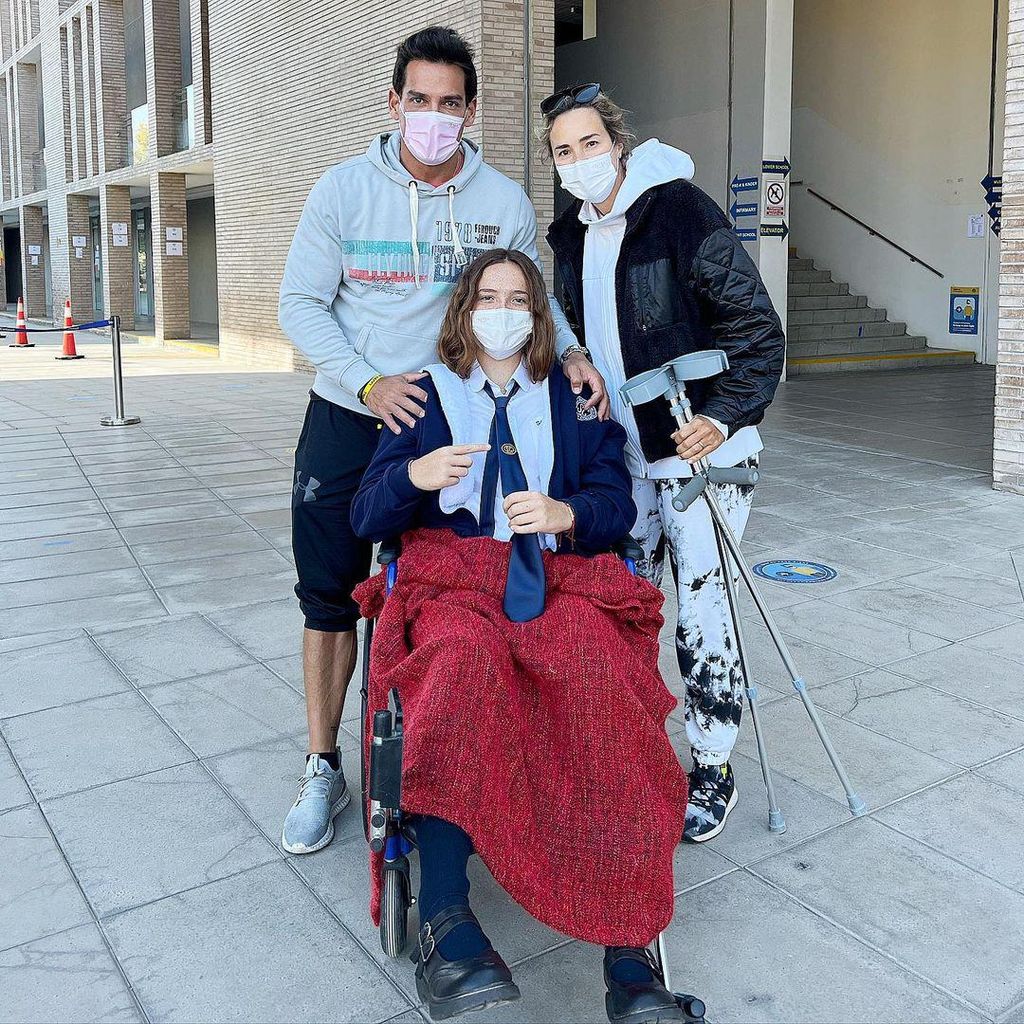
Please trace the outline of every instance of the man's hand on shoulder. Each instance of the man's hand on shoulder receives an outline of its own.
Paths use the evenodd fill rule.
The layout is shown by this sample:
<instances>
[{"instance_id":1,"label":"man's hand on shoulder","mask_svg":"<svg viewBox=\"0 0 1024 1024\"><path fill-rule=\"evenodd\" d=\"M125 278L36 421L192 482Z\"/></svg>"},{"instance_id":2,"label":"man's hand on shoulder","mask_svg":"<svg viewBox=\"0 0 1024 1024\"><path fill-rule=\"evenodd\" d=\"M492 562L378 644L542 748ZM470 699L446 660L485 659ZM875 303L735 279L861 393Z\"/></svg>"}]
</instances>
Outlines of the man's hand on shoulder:
<instances>
[{"instance_id":1,"label":"man's hand on shoulder","mask_svg":"<svg viewBox=\"0 0 1024 1024\"><path fill-rule=\"evenodd\" d=\"M383 376L376 380L361 399L367 408L381 419L394 434L401 434L401 423L411 428L415 426L416 419L421 418L424 414L422 403L426 402L428 395L422 388L417 387L415 382L428 375L422 372Z\"/></svg>"}]
</instances>

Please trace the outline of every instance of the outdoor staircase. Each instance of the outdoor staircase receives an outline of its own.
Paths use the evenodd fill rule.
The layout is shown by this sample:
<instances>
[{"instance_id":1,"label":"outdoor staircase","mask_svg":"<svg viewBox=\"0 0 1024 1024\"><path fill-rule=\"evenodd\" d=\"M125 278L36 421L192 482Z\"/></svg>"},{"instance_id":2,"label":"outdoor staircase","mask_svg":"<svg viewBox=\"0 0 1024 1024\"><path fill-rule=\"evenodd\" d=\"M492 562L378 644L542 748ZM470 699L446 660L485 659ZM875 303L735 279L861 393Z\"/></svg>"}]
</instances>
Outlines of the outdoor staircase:
<instances>
[{"instance_id":1,"label":"outdoor staircase","mask_svg":"<svg viewBox=\"0 0 1024 1024\"><path fill-rule=\"evenodd\" d=\"M801 258L791 248L788 267L789 288L788 317L787 376L853 371L910 369L927 366L968 366L975 362L974 352L929 348L925 337L908 335L906 323L888 320L886 310L869 306L866 295L851 295L848 284L835 282L828 270L817 268L813 259Z\"/></svg>"}]
</instances>

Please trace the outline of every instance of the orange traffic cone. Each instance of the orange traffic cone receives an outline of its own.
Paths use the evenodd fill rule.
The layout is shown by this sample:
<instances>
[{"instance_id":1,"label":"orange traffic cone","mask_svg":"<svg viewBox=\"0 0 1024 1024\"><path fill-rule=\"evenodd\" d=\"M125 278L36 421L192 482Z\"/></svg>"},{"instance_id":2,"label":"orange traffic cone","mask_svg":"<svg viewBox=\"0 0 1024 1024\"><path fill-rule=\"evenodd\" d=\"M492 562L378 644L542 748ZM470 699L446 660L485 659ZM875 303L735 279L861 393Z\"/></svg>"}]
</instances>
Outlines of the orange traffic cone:
<instances>
[{"instance_id":1,"label":"orange traffic cone","mask_svg":"<svg viewBox=\"0 0 1024 1024\"><path fill-rule=\"evenodd\" d=\"M72 328L73 323L70 299L67 299L65 305L65 329L63 337L63 354L54 358L59 360L84 359L84 355L77 354L74 334Z\"/></svg>"},{"instance_id":2,"label":"orange traffic cone","mask_svg":"<svg viewBox=\"0 0 1024 1024\"><path fill-rule=\"evenodd\" d=\"M26 322L23 299L19 297L17 310L16 333L16 341L8 346L10 347L21 348L30 347L34 347L34 343L29 342L26 330Z\"/></svg>"}]
</instances>

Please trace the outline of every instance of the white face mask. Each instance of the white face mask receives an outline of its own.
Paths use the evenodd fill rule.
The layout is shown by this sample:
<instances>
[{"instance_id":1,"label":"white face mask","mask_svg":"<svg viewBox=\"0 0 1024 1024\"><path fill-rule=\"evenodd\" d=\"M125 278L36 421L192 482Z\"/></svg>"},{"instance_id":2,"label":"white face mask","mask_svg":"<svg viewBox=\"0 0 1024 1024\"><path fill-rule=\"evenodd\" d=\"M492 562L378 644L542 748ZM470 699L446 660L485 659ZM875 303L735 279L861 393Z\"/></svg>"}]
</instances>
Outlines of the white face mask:
<instances>
[{"instance_id":1,"label":"white face mask","mask_svg":"<svg viewBox=\"0 0 1024 1024\"><path fill-rule=\"evenodd\" d=\"M519 351L524 347L533 330L533 314L528 310L501 309L472 310L472 324L474 333L480 345L491 358L498 360L507 358Z\"/></svg>"},{"instance_id":2,"label":"white face mask","mask_svg":"<svg viewBox=\"0 0 1024 1024\"><path fill-rule=\"evenodd\" d=\"M613 147L610 151L588 159L569 164L556 166L563 187L576 198L594 203L603 202L612 192L618 175L621 153L616 154L617 147Z\"/></svg>"}]
</instances>

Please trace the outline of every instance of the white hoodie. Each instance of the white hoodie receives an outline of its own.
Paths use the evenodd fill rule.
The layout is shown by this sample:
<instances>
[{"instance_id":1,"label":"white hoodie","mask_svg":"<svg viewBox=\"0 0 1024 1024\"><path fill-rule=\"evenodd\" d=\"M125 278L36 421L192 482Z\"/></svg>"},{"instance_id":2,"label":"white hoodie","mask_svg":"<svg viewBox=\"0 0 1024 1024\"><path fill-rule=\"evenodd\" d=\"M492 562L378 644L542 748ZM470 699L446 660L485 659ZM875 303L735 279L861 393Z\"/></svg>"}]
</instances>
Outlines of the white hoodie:
<instances>
[{"instance_id":1,"label":"white hoodie","mask_svg":"<svg viewBox=\"0 0 1024 1024\"><path fill-rule=\"evenodd\" d=\"M583 267L583 299L587 347L607 386L613 417L627 432L626 460L632 476L640 478L667 479L693 476L690 464L676 456L660 460L652 465L643 456L634 412L620 398L619 389L626 379L619 333L615 284L615 271L625 230L627 211L640 196L653 187L675 180L692 178L695 166L689 155L652 138L639 146L628 157L625 177L609 213L603 217L591 202L584 202L579 214L580 221L586 226ZM713 466L734 466L764 447L755 426L743 427L730 437L726 426L706 416L728 439L708 457Z\"/></svg>"}]
</instances>

